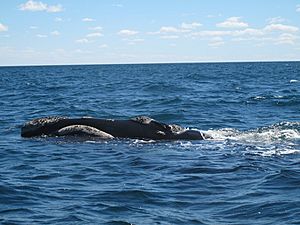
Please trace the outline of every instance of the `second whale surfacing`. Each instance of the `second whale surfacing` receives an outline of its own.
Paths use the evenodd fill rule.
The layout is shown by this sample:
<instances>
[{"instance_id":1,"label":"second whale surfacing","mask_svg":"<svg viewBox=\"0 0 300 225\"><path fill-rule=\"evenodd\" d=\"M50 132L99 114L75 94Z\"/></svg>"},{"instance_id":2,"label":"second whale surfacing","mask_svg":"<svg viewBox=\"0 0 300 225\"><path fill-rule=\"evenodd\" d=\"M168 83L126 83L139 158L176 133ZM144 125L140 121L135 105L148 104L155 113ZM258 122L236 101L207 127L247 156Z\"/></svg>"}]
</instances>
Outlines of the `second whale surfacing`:
<instances>
[{"instance_id":1,"label":"second whale surfacing","mask_svg":"<svg viewBox=\"0 0 300 225\"><path fill-rule=\"evenodd\" d=\"M102 139L123 138L141 139L164 140L196 140L211 139L210 136L197 130L190 130L174 124L165 124L145 116L141 116L126 120L100 119L87 117L79 118L72 118L55 116L53 117L47 117L35 119L25 123L21 129L21 136L24 137L51 136L69 136L90 137Z\"/></svg>"}]
</instances>

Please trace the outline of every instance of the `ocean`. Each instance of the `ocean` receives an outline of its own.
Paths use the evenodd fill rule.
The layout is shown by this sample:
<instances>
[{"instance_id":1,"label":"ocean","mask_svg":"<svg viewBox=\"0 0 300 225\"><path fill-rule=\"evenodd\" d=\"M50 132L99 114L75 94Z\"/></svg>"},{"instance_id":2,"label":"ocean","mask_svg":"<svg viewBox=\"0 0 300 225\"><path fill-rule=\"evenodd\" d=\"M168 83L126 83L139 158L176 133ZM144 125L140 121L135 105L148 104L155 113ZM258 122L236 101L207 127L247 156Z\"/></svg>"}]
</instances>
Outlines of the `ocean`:
<instances>
[{"instance_id":1,"label":"ocean","mask_svg":"<svg viewBox=\"0 0 300 225\"><path fill-rule=\"evenodd\" d=\"M0 67L0 224L99 224L120 225L158 224L162 225L189 224L300 224L300 62L255 62L251 63L213 63L169 64L41 66ZM19 129L26 121L36 118L55 115L73 117L91 116L101 118L127 119L141 114L166 123L174 123L189 128L198 129L211 135L214 140L184 141L158 141L123 139L92 141L58 138L21 138Z\"/></svg>"}]
</instances>

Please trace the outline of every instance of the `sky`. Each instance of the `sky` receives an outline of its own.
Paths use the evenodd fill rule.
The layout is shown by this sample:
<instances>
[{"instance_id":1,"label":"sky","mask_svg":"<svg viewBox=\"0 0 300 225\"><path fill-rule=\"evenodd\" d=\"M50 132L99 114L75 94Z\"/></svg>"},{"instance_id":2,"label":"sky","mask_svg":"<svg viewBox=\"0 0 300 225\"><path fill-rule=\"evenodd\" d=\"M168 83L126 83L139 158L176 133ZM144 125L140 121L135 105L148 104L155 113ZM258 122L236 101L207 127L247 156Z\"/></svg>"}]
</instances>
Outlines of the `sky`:
<instances>
[{"instance_id":1,"label":"sky","mask_svg":"<svg viewBox=\"0 0 300 225\"><path fill-rule=\"evenodd\" d=\"M300 60L300 0L153 0L149 1L135 0L28 0L0 0L0 66L13 65L85 64L143 63L188 62L257 61L291 61Z\"/></svg>"}]
</instances>

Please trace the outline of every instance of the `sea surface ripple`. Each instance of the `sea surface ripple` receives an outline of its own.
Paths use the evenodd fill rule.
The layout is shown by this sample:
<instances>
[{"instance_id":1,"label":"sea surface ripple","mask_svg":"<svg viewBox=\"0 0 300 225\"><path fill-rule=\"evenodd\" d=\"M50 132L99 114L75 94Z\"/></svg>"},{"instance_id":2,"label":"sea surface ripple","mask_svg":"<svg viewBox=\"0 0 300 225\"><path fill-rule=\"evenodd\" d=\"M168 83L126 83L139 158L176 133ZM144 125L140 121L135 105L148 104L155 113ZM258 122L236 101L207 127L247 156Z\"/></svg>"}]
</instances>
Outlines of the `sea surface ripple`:
<instances>
[{"instance_id":1,"label":"sea surface ripple","mask_svg":"<svg viewBox=\"0 0 300 225\"><path fill-rule=\"evenodd\" d=\"M0 166L0 224L7 224L163 224L300 224L300 63L296 62L260 63L149 64L145 65L90 65L54 66L0 67ZM176 123L183 126L209 133L215 139L203 141L160 141L123 139L108 141L86 141L62 138L34 138L28 139L20 137L20 129L23 123L31 119L51 115L76 117L87 116L125 119L139 115L145 115L167 123Z\"/></svg>"}]
</instances>

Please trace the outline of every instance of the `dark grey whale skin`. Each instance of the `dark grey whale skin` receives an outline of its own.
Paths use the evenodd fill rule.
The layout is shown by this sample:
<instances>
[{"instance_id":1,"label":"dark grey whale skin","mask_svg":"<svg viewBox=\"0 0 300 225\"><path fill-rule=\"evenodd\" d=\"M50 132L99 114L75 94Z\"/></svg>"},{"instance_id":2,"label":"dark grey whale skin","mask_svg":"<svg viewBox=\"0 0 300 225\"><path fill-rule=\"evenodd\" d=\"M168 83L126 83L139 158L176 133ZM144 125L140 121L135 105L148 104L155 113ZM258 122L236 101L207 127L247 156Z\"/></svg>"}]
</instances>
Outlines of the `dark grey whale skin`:
<instances>
[{"instance_id":1,"label":"dark grey whale skin","mask_svg":"<svg viewBox=\"0 0 300 225\"><path fill-rule=\"evenodd\" d=\"M192 130L187 130L177 125L175 130L180 132L175 132L171 127L175 125L169 125L162 123L158 122L147 117L141 117L142 121L133 119L127 120L114 120L108 119L86 118L69 118L57 117L57 121L46 122L42 123L36 122L33 121L37 121L40 119L33 120L25 123L21 129L21 137L32 137L45 135L48 136L55 136L57 133L57 131L65 127L75 125L83 125L93 127L98 129L115 137L120 138L150 139L157 140L202 140L210 137L198 131ZM39 120L47 120L47 118L43 118ZM142 120L146 118L145 121Z\"/></svg>"}]
</instances>

